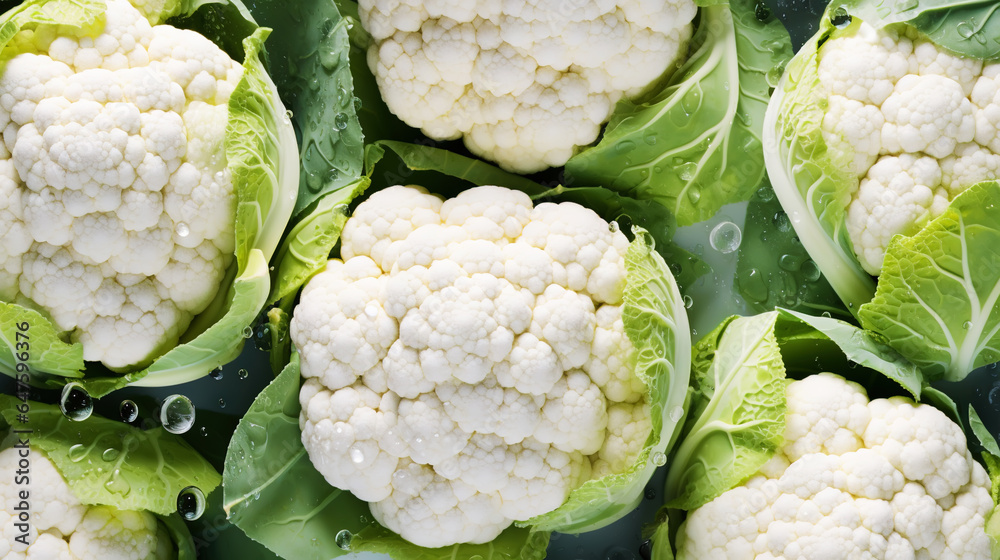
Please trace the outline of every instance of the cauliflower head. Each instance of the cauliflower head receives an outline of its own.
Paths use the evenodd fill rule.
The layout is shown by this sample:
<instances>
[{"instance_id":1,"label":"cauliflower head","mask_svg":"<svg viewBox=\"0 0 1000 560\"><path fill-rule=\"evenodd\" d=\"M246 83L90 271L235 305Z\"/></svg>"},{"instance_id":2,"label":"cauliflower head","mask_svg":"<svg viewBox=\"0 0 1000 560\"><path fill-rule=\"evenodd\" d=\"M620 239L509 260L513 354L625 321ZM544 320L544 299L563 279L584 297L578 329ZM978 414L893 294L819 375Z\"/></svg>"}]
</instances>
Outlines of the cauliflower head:
<instances>
[{"instance_id":1,"label":"cauliflower head","mask_svg":"<svg viewBox=\"0 0 1000 560\"><path fill-rule=\"evenodd\" d=\"M716 559L782 559L887 558L991 559L990 540L984 529L985 519L993 508L988 474L971 456L963 430L938 409L903 397L869 400L863 388L836 375L825 372L788 384L784 447L753 477L690 513L678 537L679 558Z\"/></svg>"},{"instance_id":2,"label":"cauliflower head","mask_svg":"<svg viewBox=\"0 0 1000 560\"><path fill-rule=\"evenodd\" d=\"M578 148L593 143L620 98L637 95L676 64L685 54L697 6L691 0L633 0L572 3L549 0L526 2L465 2L454 0L359 0L361 23L373 38L367 58L386 104L401 120L437 140L463 138L468 150L514 172L527 173L565 164Z\"/></svg>"},{"instance_id":3,"label":"cauliflower head","mask_svg":"<svg viewBox=\"0 0 1000 560\"><path fill-rule=\"evenodd\" d=\"M3 69L0 79L0 267L0 299L40 310L73 342L82 343L84 359L119 369L142 366L176 343L193 318L214 299L233 256L236 199L224 149L230 96L243 74L243 68L204 35L166 25L152 25L128 0L108 0L103 29L95 36L60 36L53 26L21 30L2 51Z\"/></svg>"},{"instance_id":4,"label":"cauliflower head","mask_svg":"<svg viewBox=\"0 0 1000 560\"><path fill-rule=\"evenodd\" d=\"M635 351L623 328L622 313L627 237L590 210L572 203L534 205L524 193L493 186L476 187L446 201L417 186L395 186L376 193L359 205L345 225L341 239L341 259L334 259L304 287L289 329L299 354L304 383L300 391L302 440L313 464L329 483L369 502L375 519L414 544L427 547L489 542L515 520L524 520L560 507L572 490L590 478L620 472L636 460L652 428L645 384L634 375Z\"/></svg>"},{"instance_id":5,"label":"cauliflower head","mask_svg":"<svg viewBox=\"0 0 1000 560\"><path fill-rule=\"evenodd\" d=\"M170 535L153 514L140 511L127 511L104 505L85 505L80 502L50 460L39 449L31 449L30 482L27 486L30 496L30 528L27 546L15 539L19 534L14 524L19 522L19 492L26 487L13 484L19 460L17 449L9 448L0 452L0 473L4 473L4 483L0 485L0 523L4 538L0 539L0 557L9 560L169 560L177 557Z\"/></svg>"},{"instance_id":6,"label":"cauliflower head","mask_svg":"<svg viewBox=\"0 0 1000 560\"><path fill-rule=\"evenodd\" d=\"M876 28L863 22L854 26L854 32L828 40L819 48L818 74L823 96L828 104L822 123L823 137L835 161L842 162L858 180L859 186L853 191L847 209L846 226L853 248L864 271L878 276L889 241L895 234L911 235L945 211L950 201L973 183L1000 178L1000 141L997 136L1000 119L1000 64L950 54L910 28Z\"/></svg>"}]
</instances>

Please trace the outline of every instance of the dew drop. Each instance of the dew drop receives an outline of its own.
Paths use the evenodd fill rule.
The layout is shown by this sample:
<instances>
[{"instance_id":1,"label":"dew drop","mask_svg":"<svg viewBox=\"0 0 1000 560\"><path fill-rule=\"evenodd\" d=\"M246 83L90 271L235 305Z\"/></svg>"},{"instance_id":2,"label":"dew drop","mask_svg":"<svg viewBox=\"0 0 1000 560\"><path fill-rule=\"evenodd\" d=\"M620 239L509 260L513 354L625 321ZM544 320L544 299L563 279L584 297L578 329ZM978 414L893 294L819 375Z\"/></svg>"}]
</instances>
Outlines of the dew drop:
<instances>
[{"instance_id":1,"label":"dew drop","mask_svg":"<svg viewBox=\"0 0 1000 560\"><path fill-rule=\"evenodd\" d=\"M766 4L762 2L758 2L755 7L755 16L758 21L764 22L768 20L771 16L771 12Z\"/></svg>"},{"instance_id":2,"label":"dew drop","mask_svg":"<svg viewBox=\"0 0 1000 560\"><path fill-rule=\"evenodd\" d=\"M832 24L839 29L843 29L847 27L851 24L852 18L844 7L840 6L835 10L830 19L831 24Z\"/></svg>"},{"instance_id":3,"label":"dew drop","mask_svg":"<svg viewBox=\"0 0 1000 560\"><path fill-rule=\"evenodd\" d=\"M123 496L127 496L131 490L131 486L127 480L122 476L120 469L115 469L111 474L110 478L104 485L109 492Z\"/></svg>"},{"instance_id":4,"label":"dew drop","mask_svg":"<svg viewBox=\"0 0 1000 560\"><path fill-rule=\"evenodd\" d=\"M220 398L218 401L218 405L220 408L224 408L226 407L226 403L224 399Z\"/></svg>"},{"instance_id":5,"label":"dew drop","mask_svg":"<svg viewBox=\"0 0 1000 560\"><path fill-rule=\"evenodd\" d=\"M61 393L60 402L60 408L64 416L74 421L83 421L90 417L93 411L94 406L92 398L82 385L74 382L64 386Z\"/></svg>"},{"instance_id":6,"label":"dew drop","mask_svg":"<svg viewBox=\"0 0 1000 560\"><path fill-rule=\"evenodd\" d=\"M737 279L741 292L748 298L756 303L764 303L768 298L768 288L767 284L759 270L755 268L747 270L741 270L738 274Z\"/></svg>"},{"instance_id":7,"label":"dew drop","mask_svg":"<svg viewBox=\"0 0 1000 560\"><path fill-rule=\"evenodd\" d=\"M253 330L251 326L245 326L242 332L242 333L244 339L248 339L252 337L253 335Z\"/></svg>"},{"instance_id":8,"label":"dew drop","mask_svg":"<svg viewBox=\"0 0 1000 560\"><path fill-rule=\"evenodd\" d=\"M203 437L207 437L208 435L208 431L206 427L204 426L203 426L200 428L200 432Z\"/></svg>"},{"instance_id":9,"label":"dew drop","mask_svg":"<svg viewBox=\"0 0 1000 560\"><path fill-rule=\"evenodd\" d=\"M772 221L774 225L779 231L783 232L787 232L791 230L792 226L790 220L785 212L778 212L774 214Z\"/></svg>"},{"instance_id":10,"label":"dew drop","mask_svg":"<svg viewBox=\"0 0 1000 560\"><path fill-rule=\"evenodd\" d=\"M102 459L107 462L113 461L119 457L120 453L119 449L111 448L107 448L102 454Z\"/></svg>"},{"instance_id":11,"label":"dew drop","mask_svg":"<svg viewBox=\"0 0 1000 560\"><path fill-rule=\"evenodd\" d=\"M189 486L179 492L177 499L177 511L186 521L193 521L199 519L205 511L206 503L205 495L199 487Z\"/></svg>"},{"instance_id":12,"label":"dew drop","mask_svg":"<svg viewBox=\"0 0 1000 560\"><path fill-rule=\"evenodd\" d=\"M180 237L183 238L187 237L190 233L190 228L186 223L182 222L178 222L175 227L176 234Z\"/></svg>"},{"instance_id":13,"label":"dew drop","mask_svg":"<svg viewBox=\"0 0 1000 560\"><path fill-rule=\"evenodd\" d=\"M79 462L86 458L88 452L88 448L82 444L75 444L70 447L68 451L68 455L69 459L73 462Z\"/></svg>"},{"instance_id":14,"label":"dew drop","mask_svg":"<svg viewBox=\"0 0 1000 560\"><path fill-rule=\"evenodd\" d=\"M674 422L678 422L683 417L684 411L682 407L677 406L670 410L669 415L670 420Z\"/></svg>"},{"instance_id":15,"label":"dew drop","mask_svg":"<svg viewBox=\"0 0 1000 560\"><path fill-rule=\"evenodd\" d=\"M661 452L656 452L651 456L651 460L654 465L658 467L665 465L666 461L666 455Z\"/></svg>"},{"instance_id":16,"label":"dew drop","mask_svg":"<svg viewBox=\"0 0 1000 560\"><path fill-rule=\"evenodd\" d=\"M293 117L293 112L290 110L286 110L284 114L284 124L288 125L289 123L290 125Z\"/></svg>"},{"instance_id":17,"label":"dew drop","mask_svg":"<svg viewBox=\"0 0 1000 560\"><path fill-rule=\"evenodd\" d=\"M656 491L655 489L651 487L647 487L644 492L644 495L645 499L651 500L655 499L656 495Z\"/></svg>"},{"instance_id":18,"label":"dew drop","mask_svg":"<svg viewBox=\"0 0 1000 560\"><path fill-rule=\"evenodd\" d=\"M798 271L802 264L804 258L791 254L784 254L779 259L778 265L784 270L791 272Z\"/></svg>"},{"instance_id":19,"label":"dew drop","mask_svg":"<svg viewBox=\"0 0 1000 560\"><path fill-rule=\"evenodd\" d=\"M619 142L615 146L615 151L619 154L624 154L632 151L636 148L636 144L629 140L624 140Z\"/></svg>"},{"instance_id":20,"label":"dew drop","mask_svg":"<svg viewBox=\"0 0 1000 560\"><path fill-rule=\"evenodd\" d=\"M613 233L617 233L620 231L620 227L617 221L613 221L609 222L609 232Z\"/></svg>"},{"instance_id":21,"label":"dew drop","mask_svg":"<svg viewBox=\"0 0 1000 560\"><path fill-rule=\"evenodd\" d=\"M726 254L734 252L739 246L741 242L742 233L739 227L734 222L724 221L717 225L711 230L709 240L712 247L721 253Z\"/></svg>"},{"instance_id":22,"label":"dew drop","mask_svg":"<svg viewBox=\"0 0 1000 560\"><path fill-rule=\"evenodd\" d=\"M334 125L336 129L341 130L345 130L348 125L348 116L344 113L338 113L334 119Z\"/></svg>"},{"instance_id":23,"label":"dew drop","mask_svg":"<svg viewBox=\"0 0 1000 560\"><path fill-rule=\"evenodd\" d=\"M988 400L991 405L995 407L1000 406L1000 385L994 385L990 391L988 395Z\"/></svg>"},{"instance_id":24,"label":"dew drop","mask_svg":"<svg viewBox=\"0 0 1000 560\"><path fill-rule=\"evenodd\" d=\"M350 550L351 545L351 541L353 537L352 533L347 530L340 530L335 536L335 542L337 546L343 550Z\"/></svg>"},{"instance_id":25,"label":"dew drop","mask_svg":"<svg viewBox=\"0 0 1000 560\"><path fill-rule=\"evenodd\" d=\"M135 421L138 416L138 407L134 401L126 399L120 403L119 408L120 416L123 422L130 423Z\"/></svg>"},{"instance_id":26,"label":"dew drop","mask_svg":"<svg viewBox=\"0 0 1000 560\"><path fill-rule=\"evenodd\" d=\"M353 104L356 112L361 110L362 106L362 99L358 97L353 97Z\"/></svg>"},{"instance_id":27,"label":"dew drop","mask_svg":"<svg viewBox=\"0 0 1000 560\"><path fill-rule=\"evenodd\" d=\"M239 379L247 379L248 375L249 375L248 370L244 369L240 369L239 371L238 369L238 375Z\"/></svg>"},{"instance_id":28,"label":"dew drop","mask_svg":"<svg viewBox=\"0 0 1000 560\"><path fill-rule=\"evenodd\" d=\"M800 266L800 271L805 280L812 282L819 280L821 273L818 266L813 260L807 260Z\"/></svg>"},{"instance_id":29,"label":"dew drop","mask_svg":"<svg viewBox=\"0 0 1000 560\"><path fill-rule=\"evenodd\" d=\"M972 326L972 321L965 321L962 326L963 326L963 329L967 330L971 328Z\"/></svg>"},{"instance_id":30,"label":"dew drop","mask_svg":"<svg viewBox=\"0 0 1000 560\"><path fill-rule=\"evenodd\" d=\"M683 297L683 302L684 306L686 309L690 309L693 305L693 299L690 295L686 295L684 296Z\"/></svg>"},{"instance_id":31,"label":"dew drop","mask_svg":"<svg viewBox=\"0 0 1000 560\"><path fill-rule=\"evenodd\" d=\"M694 178L698 168L698 164L694 162L688 162L677 166L676 171L679 178L685 181L690 181Z\"/></svg>"},{"instance_id":32,"label":"dew drop","mask_svg":"<svg viewBox=\"0 0 1000 560\"><path fill-rule=\"evenodd\" d=\"M697 204L701 197L701 191L696 187L692 187L687 194L689 201L693 204Z\"/></svg>"},{"instance_id":33,"label":"dew drop","mask_svg":"<svg viewBox=\"0 0 1000 560\"><path fill-rule=\"evenodd\" d=\"M213 379L218 381L223 379L223 369L221 366L216 368L209 372L209 374Z\"/></svg>"},{"instance_id":34,"label":"dew drop","mask_svg":"<svg viewBox=\"0 0 1000 560\"><path fill-rule=\"evenodd\" d=\"M183 434L190 430L195 421L195 409L192 403L186 396L175 394L167 397L163 400L160 406L159 415L160 422L167 431L174 434Z\"/></svg>"}]
</instances>

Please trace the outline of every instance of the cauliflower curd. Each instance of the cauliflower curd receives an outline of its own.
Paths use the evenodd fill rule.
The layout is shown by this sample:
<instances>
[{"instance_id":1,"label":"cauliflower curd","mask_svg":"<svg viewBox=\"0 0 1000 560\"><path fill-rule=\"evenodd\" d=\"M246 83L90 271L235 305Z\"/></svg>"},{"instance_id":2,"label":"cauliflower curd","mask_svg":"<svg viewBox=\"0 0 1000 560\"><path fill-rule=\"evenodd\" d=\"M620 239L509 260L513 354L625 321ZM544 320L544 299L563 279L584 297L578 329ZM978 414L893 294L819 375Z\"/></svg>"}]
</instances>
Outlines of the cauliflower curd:
<instances>
[{"instance_id":1,"label":"cauliflower curd","mask_svg":"<svg viewBox=\"0 0 1000 560\"><path fill-rule=\"evenodd\" d=\"M951 200L974 183L1000 178L1000 64L952 55L911 30L878 29L861 22L853 34L830 39L819 50L818 80L826 90L828 107L822 123L823 136L835 160L845 162L861 183L849 202L846 226L858 260L869 274L879 275L888 241L896 234L911 235L944 212Z\"/></svg>"},{"instance_id":2,"label":"cauliflower curd","mask_svg":"<svg viewBox=\"0 0 1000 560\"><path fill-rule=\"evenodd\" d=\"M514 520L524 520L559 507L574 488L591 478L624 471L637 458L651 430L645 384L633 374L636 355L621 321L627 237L591 211L573 203L533 205L527 194L493 186L477 187L444 202L421 188L397 186L376 193L360 205L342 230L340 259L334 259L305 286L291 322L291 337L300 355L304 384L300 392L302 440L313 464L331 484L370 502L375 519L411 542L426 547L489 542Z\"/></svg>"},{"instance_id":3,"label":"cauliflower curd","mask_svg":"<svg viewBox=\"0 0 1000 560\"><path fill-rule=\"evenodd\" d=\"M374 39L367 58L388 108L408 125L418 128L436 140L463 138L469 150L510 170L527 173L565 164L577 148L592 143L622 96L636 96L685 56L697 8L691 0L631 0L566 3L556 0L523 2L359 0L361 23Z\"/></svg>"},{"instance_id":4,"label":"cauliflower curd","mask_svg":"<svg viewBox=\"0 0 1000 560\"><path fill-rule=\"evenodd\" d=\"M14 524L19 523L17 506L21 502L18 493L26 487L13 484L20 456L15 448L8 448L0 453L0 473L4 473L4 483L0 484L0 525L4 534L0 541L0 558L8 560L168 560L177 557L172 540L153 514L147 512L119 510L105 505L86 506L80 502L50 460L37 449L31 449L31 477L27 488L30 492L30 528L26 546L14 538L19 535Z\"/></svg>"},{"instance_id":5,"label":"cauliflower curd","mask_svg":"<svg viewBox=\"0 0 1000 560\"><path fill-rule=\"evenodd\" d=\"M690 513L678 539L679 558L736 560L743 559L923 558L967 560L991 558L989 538L984 529L985 520L993 508L989 478L984 468L972 458L962 429L937 408L901 397L869 401L863 387L826 372L788 384L785 443L778 453L751 479Z\"/></svg>"},{"instance_id":6,"label":"cauliflower curd","mask_svg":"<svg viewBox=\"0 0 1000 560\"><path fill-rule=\"evenodd\" d=\"M41 310L74 342L81 342L85 361L100 361L115 369L144 364L175 344L192 319L211 302L233 257L236 201L224 149L229 97L242 76L242 67L208 39L195 32L164 25L152 26L127 0L108 0L103 32L93 38L58 36L53 25L24 30L14 37L3 52L3 72L0 78L0 238L0 299Z\"/></svg>"}]
</instances>

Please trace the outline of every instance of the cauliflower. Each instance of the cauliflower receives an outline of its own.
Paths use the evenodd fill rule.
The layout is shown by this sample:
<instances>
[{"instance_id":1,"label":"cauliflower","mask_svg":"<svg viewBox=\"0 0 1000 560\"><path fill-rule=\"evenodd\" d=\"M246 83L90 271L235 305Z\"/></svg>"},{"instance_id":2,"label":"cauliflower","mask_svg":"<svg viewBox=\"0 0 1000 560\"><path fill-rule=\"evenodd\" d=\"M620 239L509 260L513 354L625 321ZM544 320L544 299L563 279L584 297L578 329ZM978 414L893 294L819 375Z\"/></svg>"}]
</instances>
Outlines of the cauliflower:
<instances>
[{"instance_id":1,"label":"cauliflower","mask_svg":"<svg viewBox=\"0 0 1000 560\"><path fill-rule=\"evenodd\" d=\"M635 96L673 67L685 54L697 6L691 0L641 0L568 3L551 0L523 3L393 0L360 0L361 23L373 38L367 60L389 109L409 125L438 140L462 138L471 152L498 162L505 169L526 173L564 164L578 148L594 142L619 99Z\"/></svg>"},{"instance_id":2,"label":"cauliflower","mask_svg":"<svg viewBox=\"0 0 1000 560\"><path fill-rule=\"evenodd\" d=\"M0 452L0 472L4 473L4 483L0 485L0 524L3 528L5 538L0 539L0 557L9 560L167 560L177 557L170 535L153 514L147 512L119 510L107 505L85 505L80 502L50 460L39 450L31 448L31 475L29 484L31 513L30 526L26 545L15 539L19 513L16 509L20 501L18 493L25 488L14 484L19 458L17 449L9 448Z\"/></svg>"},{"instance_id":3,"label":"cauliflower","mask_svg":"<svg viewBox=\"0 0 1000 560\"><path fill-rule=\"evenodd\" d=\"M69 342L80 344L84 361L100 362L117 371L140 368L176 345L196 315L203 312L225 290L239 235L255 236L260 225L236 227L235 169L225 155L232 144L229 100L268 79L234 61L218 46L198 32L150 22L162 14L143 13L127 0L106 0L79 12L78 18L95 17L100 24L91 34L52 25L26 26L4 46L0 100L0 300L40 311ZM264 120L278 97L234 110ZM273 214L282 228L292 209L285 195L259 218ZM240 196L271 196L269 181L260 181ZM276 170L286 163L285 154L268 162L283 181L290 170ZM58 0L50 0L47 11L70 10ZM258 146L241 146L252 157ZM258 240L250 238L248 247L259 250ZM287 144L290 138L266 129ZM257 55L247 51L248 67ZM156 8L140 5L147 12Z\"/></svg>"},{"instance_id":4,"label":"cauliflower","mask_svg":"<svg viewBox=\"0 0 1000 560\"><path fill-rule=\"evenodd\" d=\"M636 353L624 329L622 315L627 237L591 211L573 203L533 205L526 194L495 186L476 187L444 201L417 186L395 186L376 193L359 205L342 230L340 259L333 259L304 288L290 324L291 337L300 357L304 382L300 391L302 441L313 464L329 483L371 503L371 512L380 523L417 545L428 547L489 542L513 522L546 513L562 505L572 490L592 477L622 472L641 454L652 428L646 384L635 376Z\"/></svg>"},{"instance_id":5,"label":"cauliflower","mask_svg":"<svg viewBox=\"0 0 1000 560\"><path fill-rule=\"evenodd\" d=\"M678 536L679 558L716 559L764 558L805 559L830 558L890 558L991 559L990 540L983 527L994 506L990 492L990 480L984 468L972 458L962 429L937 408L901 397L869 401L865 389L834 374L824 373L788 383L784 445L755 476L690 513Z\"/></svg>"},{"instance_id":6,"label":"cauliflower","mask_svg":"<svg viewBox=\"0 0 1000 560\"><path fill-rule=\"evenodd\" d=\"M817 72L823 91L816 93L825 98L829 107L822 121L822 135L835 161L843 161L860 184L852 193L847 209L846 228L860 264L869 273L878 276L889 241L897 234L911 235L943 213L952 199L974 183L1000 178L1000 143L995 141L999 119L1000 64L951 54L910 28L876 28L862 21L849 33L828 40L819 50Z\"/></svg>"}]
</instances>

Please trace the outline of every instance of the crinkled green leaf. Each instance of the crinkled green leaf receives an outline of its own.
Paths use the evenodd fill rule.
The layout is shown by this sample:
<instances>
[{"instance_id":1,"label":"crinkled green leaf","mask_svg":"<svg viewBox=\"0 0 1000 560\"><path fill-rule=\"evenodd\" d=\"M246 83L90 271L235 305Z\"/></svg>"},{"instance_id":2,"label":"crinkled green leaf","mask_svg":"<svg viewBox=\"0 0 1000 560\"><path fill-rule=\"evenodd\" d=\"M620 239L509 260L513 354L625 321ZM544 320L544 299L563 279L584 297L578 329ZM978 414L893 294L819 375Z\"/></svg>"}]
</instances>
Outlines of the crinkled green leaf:
<instances>
[{"instance_id":1,"label":"crinkled green leaf","mask_svg":"<svg viewBox=\"0 0 1000 560\"><path fill-rule=\"evenodd\" d=\"M228 448L224 472L224 507L232 522L252 538L282 557L291 560L327 560L349 553L337 545L337 535L342 529L352 533L350 552L384 552L398 560L441 560L472 557L477 554L488 560L523 558L530 560L543 558L549 535L533 530L510 528L489 544L477 545L458 545L437 549L426 549L407 542L378 525L371 517L367 503L346 492L330 486L314 468L302 443L299 427L299 361L296 353L287 367L256 399L238 426Z\"/></svg>"},{"instance_id":2,"label":"crinkled green leaf","mask_svg":"<svg viewBox=\"0 0 1000 560\"><path fill-rule=\"evenodd\" d=\"M197 560L197 556L192 536L186 524L177 512L170 515L158 515L158 520L166 529L174 543L177 553L176 560Z\"/></svg>"},{"instance_id":3,"label":"crinkled green leaf","mask_svg":"<svg viewBox=\"0 0 1000 560\"><path fill-rule=\"evenodd\" d=\"M578 533L600 528L620 518L633 509L642 498L644 489L657 466L655 456L664 456L670 450L682 419L690 371L691 345L686 313L679 291L664 261L654 249L645 231L639 230L625 255L626 281L623 297L622 317L626 334L636 350L635 375L647 385L650 396L651 433L638 457L625 472L589 481L573 491L565 503L557 509L519 524L533 527L539 530Z\"/></svg>"},{"instance_id":4,"label":"crinkled green leaf","mask_svg":"<svg viewBox=\"0 0 1000 560\"><path fill-rule=\"evenodd\" d=\"M813 314L825 313L847 319L852 317L840 301L836 293L821 274L819 268L809 256L769 183L764 182L748 205L739 252L734 285L752 311L765 312L781 307Z\"/></svg>"},{"instance_id":5,"label":"crinkled green leaf","mask_svg":"<svg viewBox=\"0 0 1000 560\"><path fill-rule=\"evenodd\" d=\"M120 422L92 416L83 421L73 421L66 417L57 405L30 402L29 423L16 426L33 430L29 437L31 446L42 450L54 464L79 500L85 504L103 504L126 510L140 510L168 516L176 511L178 494L187 486L196 486L207 495L219 485L221 478L211 465L178 436L168 433L161 427L145 431ZM20 400L8 395L0 395L0 413L9 424L13 424L17 413L15 406Z\"/></svg>"},{"instance_id":6,"label":"crinkled green leaf","mask_svg":"<svg viewBox=\"0 0 1000 560\"><path fill-rule=\"evenodd\" d=\"M972 431L985 451L995 457L1000 458L1000 446L995 438L984 424L978 414L970 404L968 410L969 425Z\"/></svg>"},{"instance_id":7,"label":"crinkled green leaf","mask_svg":"<svg viewBox=\"0 0 1000 560\"><path fill-rule=\"evenodd\" d=\"M36 311L13 304L0 302L0 371L13 377L17 372L18 363L26 363L31 371L44 369L48 375L66 378L79 378L83 376L84 364L81 345L65 343L59 338L59 334L48 319ZM28 360L17 359L18 355Z\"/></svg>"},{"instance_id":8,"label":"crinkled green leaf","mask_svg":"<svg viewBox=\"0 0 1000 560\"><path fill-rule=\"evenodd\" d=\"M688 59L650 99L619 102L599 143L580 152L566 163L566 171L573 184L602 185L640 199L655 199L671 209L682 226L708 219L725 204L749 199L764 177L761 130L771 82L775 82L792 53L788 33L776 18L762 23L755 16L756 3L750 0L733 0L729 3L703 7Z\"/></svg>"},{"instance_id":9,"label":"crinkled green leaf","mask_svg":"<svg viewBox=\"0 0 1000 560\"><path fill-rule=\"evenodd\" d=\"M718 345L714 352L714 357L707 371L694 371L692 383L696 396L692 403L679 446L672 457L666 480L665 493L669 498L668 507L689 510L700 507L753 474L772 456L783 441L785 404L785 371L780 351L774 332L777 312L752 317L732 319L719 339L711 338L698 344ZM695 355L704 351L697 349Z\"/></svg>"},{"instance_id":10,"label":"crinkled green leaf","mask_svg":"<svg viewBox=\"0 0 1000 560\"><path fill-rule=\"evenodd\" d=\"M843 8L846 12L878 28L897 23L907 23L928 36L936 44L959 55L979 59L987 59L1000 57L1000 6L993 0L906 0L902 1L868 0L838 0L831 5L832 9Z\"/></svg>"},{"instance_id":11,"label":"crinkled green leaf","mask_svg":"<svg viewBox=\"0 0 1000 560\"><path fill-rule=\"evenodd\" d=\"M785 73L769 104L764 123L764 159L774 192L803 246L851 313L856 313L861 305L871 300L875 290L875 281L861 266L854 254L845 226L846 209L858 184L858 178L850 173L852 154L835 154L829 151L823 136L822 127L826 104L824 89L818 77L819 46L830 39L855 33L857 25L838 30L825 15L818 32L805 44L787 66Z\"/></svg>"},{"instance_id":12,"label":"crinkled green leaf","mask_svg":"<svg viewBox=\"0 0 1000 560\"><path fill-rule=\"evenodd\" d=\"M1000 183L984 182L971 187L955 198L944 213L911 237L895 236L887 249L875 298L861 308L860 317L864 327L882 334L905 357L919 366L928 379L961 380L975 368L1000 360Z\"/></svg>"}]
</instances>

